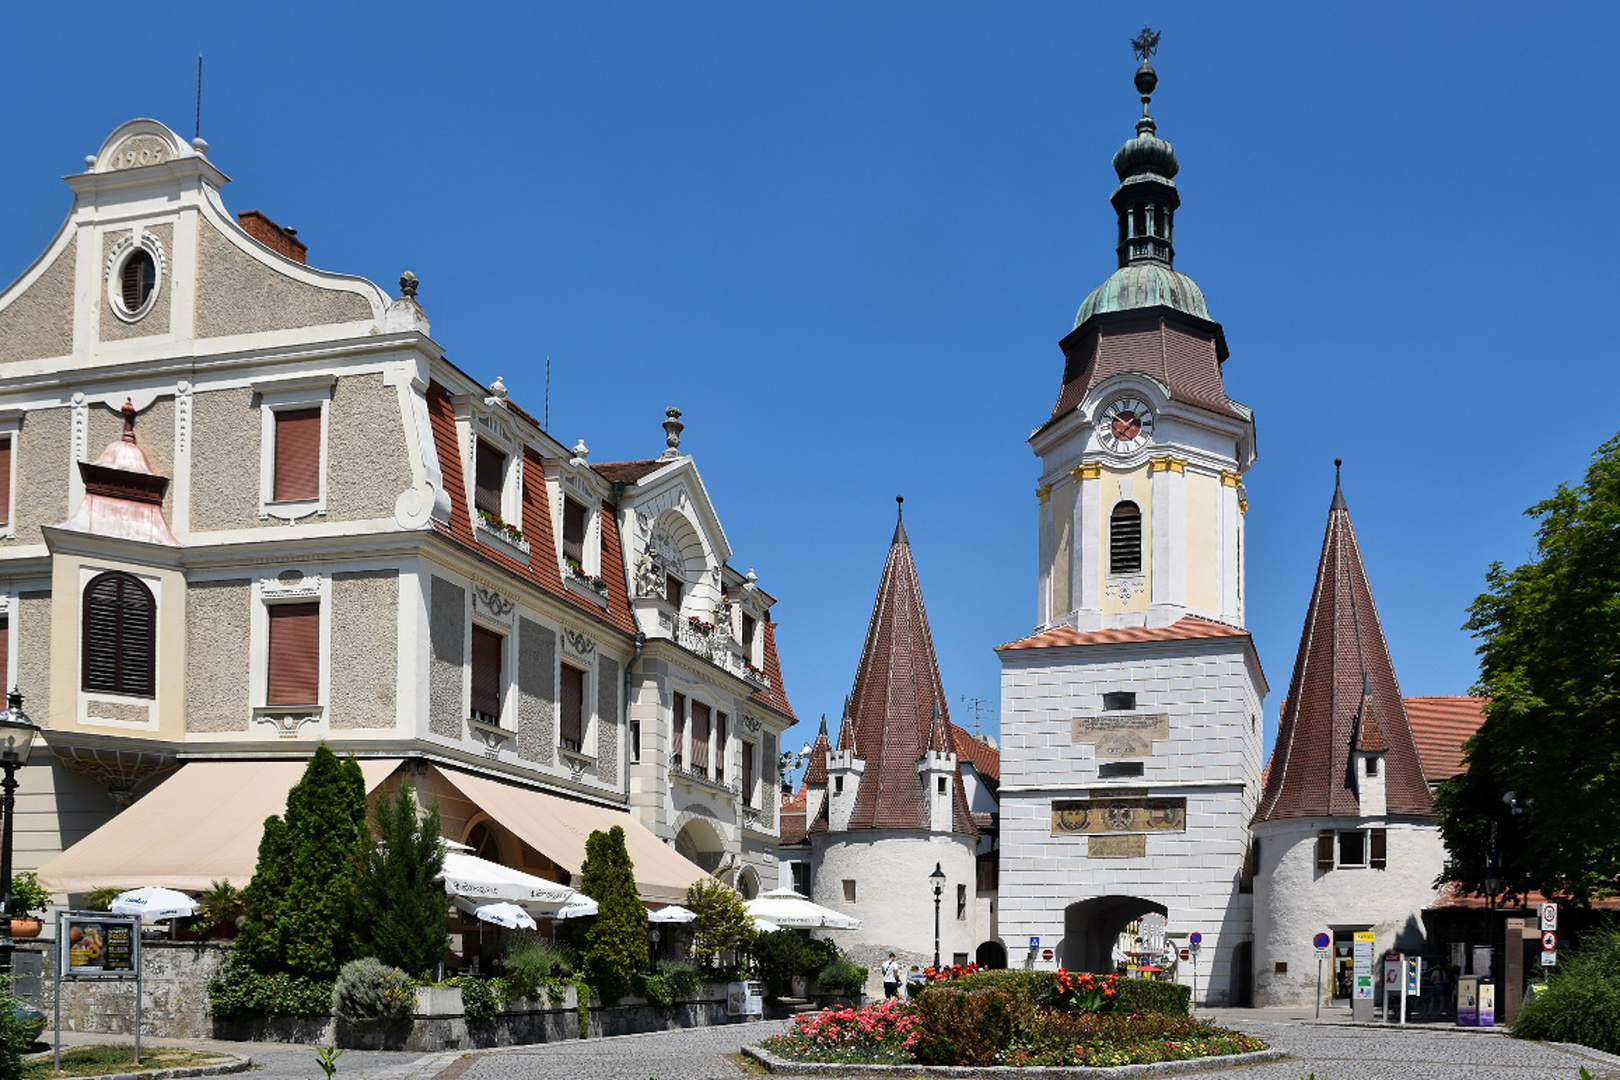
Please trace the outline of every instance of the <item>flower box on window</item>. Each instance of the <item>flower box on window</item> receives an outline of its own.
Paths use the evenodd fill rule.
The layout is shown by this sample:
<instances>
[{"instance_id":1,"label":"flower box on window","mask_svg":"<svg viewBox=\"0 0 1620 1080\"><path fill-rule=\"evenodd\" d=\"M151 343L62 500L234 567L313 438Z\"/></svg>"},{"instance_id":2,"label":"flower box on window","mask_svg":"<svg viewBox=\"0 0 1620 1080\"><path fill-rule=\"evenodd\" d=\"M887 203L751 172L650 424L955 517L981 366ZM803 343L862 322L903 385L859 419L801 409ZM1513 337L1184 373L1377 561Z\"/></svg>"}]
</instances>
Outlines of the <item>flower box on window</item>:
<instances>
[{"instance_id":1,"label":"flower box on window","mask_svg":"<svg viewBox=\"0 0 1620 1080\"><path fill-rule=\"evenodd\" d=\"M515 554L522 562L527 563L530 552L530 544L520 528L504 521L496 515L487 511L479 511L474 520L476 538L481 542L489 545L504 548Z\"/></svg>"}]
</instances>

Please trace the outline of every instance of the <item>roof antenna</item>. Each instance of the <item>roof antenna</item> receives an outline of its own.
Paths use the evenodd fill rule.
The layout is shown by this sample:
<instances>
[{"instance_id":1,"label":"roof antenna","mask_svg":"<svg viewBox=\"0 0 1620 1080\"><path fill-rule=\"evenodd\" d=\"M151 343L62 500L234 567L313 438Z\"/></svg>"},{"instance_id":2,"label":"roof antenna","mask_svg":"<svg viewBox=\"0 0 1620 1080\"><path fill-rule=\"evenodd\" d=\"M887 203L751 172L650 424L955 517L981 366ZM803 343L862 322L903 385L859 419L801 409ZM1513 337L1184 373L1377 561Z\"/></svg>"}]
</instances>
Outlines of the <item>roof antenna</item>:
<instances>
[{"instance_id":1,"label":"roof antenna","mask_svg":"<svg viewBox=\"0 0 1620 1080\"><path fill-rule=\"evenodd\" d=\"M195 117L194 138L200 138L200 122L203 72L203 55L199 52L197 69L196 113Z\"/></svg>"},{"instance_id":2,"label":"roof antenna","mask_svg":"<svg viewBox=\"0 0 1620 1080\"><path fill-rule=\"evenodd\" d=\"M546 377L545 388L544 421L543 427L549 434L549 416L550 394L551 370L551 360L548 354L546 361Z\"/></svg>"}]
</instances>

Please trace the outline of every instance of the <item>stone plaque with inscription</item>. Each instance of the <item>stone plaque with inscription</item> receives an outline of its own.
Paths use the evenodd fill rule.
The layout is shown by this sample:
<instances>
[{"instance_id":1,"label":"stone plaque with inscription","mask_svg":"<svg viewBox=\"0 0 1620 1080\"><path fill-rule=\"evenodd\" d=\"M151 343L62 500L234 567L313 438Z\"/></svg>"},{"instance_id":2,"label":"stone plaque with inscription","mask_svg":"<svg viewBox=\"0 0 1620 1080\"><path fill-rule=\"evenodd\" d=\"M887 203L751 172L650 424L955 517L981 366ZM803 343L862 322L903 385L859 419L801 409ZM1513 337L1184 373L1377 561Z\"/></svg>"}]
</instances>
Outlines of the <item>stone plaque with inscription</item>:
<instances>
[{"instance_id":1,"label":"stone plaque with inscription","mask_svg":"<svg viewBox=\"0 0 1620 1080\"><path fill-rule=\"evenodd\" d=\"M1128 797L1115 797L1084 800L1057 800L1052 803L1051 830L1053 834L1106 834L1186 831L1186 798Z\"/></svg>"},{"instance_id":2,"label":"stone plaque with inscription","mask_svg":"<svg viewBox=\"0 0 1620 1080\"><path fill-rule=\"evenodd\" d=\"M1142 857L1146 855L1146 834L1102 835L1090 836L1087 841L1087 856L1093 858L1119 858Z\"/></svg>"},{"instance_id":3,"label":"stone plaque with inscription","mask_svg":"<svg viewBox=\"0 0 1620 1080\"><path fill-rule=\"evenodd\" d=\"M1092 744L1097 758L1139 758L1153 755L1153 741L1169 738L1169 719L1167 714L1140 714L1130 713L1076 717L1072 722L1072 741L1077 744Z\"/></svg>"}]
</instances>

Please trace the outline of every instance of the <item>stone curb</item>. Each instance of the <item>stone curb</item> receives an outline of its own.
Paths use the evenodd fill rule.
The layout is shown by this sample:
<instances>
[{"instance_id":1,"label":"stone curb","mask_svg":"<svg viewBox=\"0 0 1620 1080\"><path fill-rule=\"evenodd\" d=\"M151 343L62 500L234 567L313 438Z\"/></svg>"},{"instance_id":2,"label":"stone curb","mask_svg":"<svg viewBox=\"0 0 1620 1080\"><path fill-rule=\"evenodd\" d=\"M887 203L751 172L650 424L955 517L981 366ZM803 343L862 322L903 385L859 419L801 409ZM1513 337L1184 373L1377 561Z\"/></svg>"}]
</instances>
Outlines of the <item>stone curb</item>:
<instances>
[{"instance_id":1,"label":"stone curb","mask_svg":"<svg viewBox=\"0 0 1620 1080\"><path fill-rule=\"evenodd\" d=\"M252 1057L232 1057L227 1061L205 1066L180 1067L146 1071L96 1075L87 1077L77 1077L64 1073L60 1080L181 1080L185 1078L243 1073L253 1066ZM31 1059L51 1058L51 1053L40 1055L29 1055Z\"/></svg>"},{"instance_id":2,"label":"stone curb","mask_svg":"<svg viewBox=\"0 0 1620 1080\"><path fill-rule=\"evenodd\" d=\"M1009 1077L1031 1077L1040 1080L1097 1080L1101 1078L1157 1076L1265 1063L1287 1059L1294 1055L1282 1050L1269 1050L1156 1063L1102 1067L1073 1066L1063 1067L876 1065L802 1062L781 1058L762 1048L750 1046L741 1051L771 1072L800 1076L856 1077L911 1077L916 1076L961 1078L986 1076Z\"/></svg>"}]
</instances>

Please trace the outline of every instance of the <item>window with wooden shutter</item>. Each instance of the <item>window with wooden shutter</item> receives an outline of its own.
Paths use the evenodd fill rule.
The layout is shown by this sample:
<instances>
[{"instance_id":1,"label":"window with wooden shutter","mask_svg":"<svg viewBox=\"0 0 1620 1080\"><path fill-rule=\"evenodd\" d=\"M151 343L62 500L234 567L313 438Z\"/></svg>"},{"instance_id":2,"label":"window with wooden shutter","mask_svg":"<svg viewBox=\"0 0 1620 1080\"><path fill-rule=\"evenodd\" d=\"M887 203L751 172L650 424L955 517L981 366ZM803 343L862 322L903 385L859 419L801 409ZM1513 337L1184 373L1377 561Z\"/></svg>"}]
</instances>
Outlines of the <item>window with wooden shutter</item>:
<instances>
[{"instance_id":1,"label":"window with wooden shutter","mask_svg":"<svg viewBox=\"0 0 1620 1080\"><path fill-rule=\"evenodd\" d=\"M709 742L711 714L710 707L706 704L694 701L691 706L692 756L691 770L701 775L707 776L710 750Z\"/></svg>"},{"instance_id":2,"label":"window with wooden shutter","mask_svg":"<svg viewBox=\"0 0 1620 1080\"><path fill-rule=\"evenodd\" d=\"M11 510L12 440L10 436L0 437L0 526L11 522Z\"/></svg>"},{"instance_id":3,"label":"window with wooden shutter","mask_svg":"<svg viewBox=\"0 0 1620 1080\"><path fill-rule=\"evenodd\" d=\"M322 411L319 406L310 408L284 409L274 411L275 469L273 495L275 502L317 499L320 494L321 421Z\"/></svg>"},{"instance_id":4,"label":"window with wooden shutter","mask_svg":"<svg viewBox=\"0 0 1620 1080\"><path fill-rule=\"evenodd\" d=\"M742 644L750 662L752 662L753 654L752 650L756 631L756 621L751 615L743 614L741 620Z\"/></svg>"},{"instance_id":5,"label":"window with wooden shutter","mask_svg":"<svg viewBox=\"0 0 1620 1080\"><path fill-rule=\"evenodd\" d=\"M754 806L754 777L755 773L754 756L754 745L744 740L741 744L742 774L742 802L744 806Z\"/></svg>"},{"instance_id":6,"label":"window with wooden shutter","mask_svg":"<svg viewBox=\"0 0 1620 1080\"><path fill-rule=\"evenodd\" d=\"M1322 830L1317 833L1316 854L1316 865L1319 870L1333 870L1335 865L1335 834L1333 830Z\"/></svg>"},{"instance_id":7,"label":"window with wooden shutter","mask_svg":"<svg viewBox=\"0 0 1620 1080\"><path fill-rule=\"evenodd\" d=\"M301 602L268 606L268 681L266 705L311 705L319 702L320 644L320 606L318 602Z\"/></svg>"},{"instance_id":8,"label":"window with wooden shutter","mask_svg":"<svg viewBox=\"0 0 1620 1080\"><path fill-rule=\"evenodd\" d=\"M1370 851L1369 866L1374 869L1387 869L1387 830L1382 828L1375 828L1370 830Z\"/></svg>"},{"instance_id":9,"label":"window with wooden shutter","mask_svg":"<svg viewBox=\"0 0 1620 1080\"><path fill-rule=\"evenodd\" d=\"M1115 505L1110 518L1110 557L1109 572L1115 575L1140 573L1142 569L1142 529L1140 508L1134 502L1124 501Z\"/></svg>"},{"instance_id":10,"label":"window with wooden shutter","mask_svg":"<svg viewBox=\"0 0 1620 1080\"><path fill-rule=\"evenodd\" d=\"M565 498L563 510L563 535L562 542L564 558L583 567L587 514L584 505L570 498Z\"/></svg>"},{"instance_id":11,"label":"window with wooden shutter","mask_svg":"<svg viewBox=\"0 0 1620 1080\"><path fill-rule=\"evenodd\" d=\"M686 718L686 697L680 693L672 693L672 763L675 768L681 768L684 758L684 741Z\"/></svg>"},{"instance_id":12,"label":"window with wooden shutter","mask_svg":"<svg viewBox=\"0 0 1620 1080\"><path fill-rule=\"evenodd\" d=\"M502 635L480 626L474 626L472 630L471 703L472 718L490 724L499 724L501 716L503 639Z\"/></svg>"},{"instance_id":13,"label":"window with wooden shutter","mask_svg":"<svg viewBox=\"0 0 1620 1080\"><path fill-rule=\"evenodd\" d=\"M148 300L156 284L156 264L149 252L137 249L125 260L120 275L120 298L126 313L132 315L138 313Z\"/></svg>"},{"instance_id":14,"label":"window with wooden shutter","mask_svg":"<svg viewBox=\"0 0 1620 1080\"><path fill-rule=\"evenodd\" d=\"M475 509L501 518L503 511L503 495L507 456L485 441L479 440L476 447L475 474Z\"/></svg>"},{"instance_id":15,"label":"window with wooden shutter","mask_svg":"<svg viewBox=\"0 0 1620 1080\"><path fill-rule=\"evenodd\" d=\"M727 756L728 716L723 712L715 712L715 744L716 750L714 760L714 778L718 781L724 781L725 765Z\"/></svg>"},{"instance_id":16,"label":"window with wooden shutter","mask_svg":"<svg viewBox=\"0 0 1620 1080\"><path fill-rule=\"evenodd\" d=\"M581 750L584 726L585 690L585 671L563 663L560 670L561 679L560 702L560 742L564 749L577 752Z\"/></svg>"},{"instance_id":17,"label":"window with wooden shutter","mask_svg":"<svg viewBox=\"0 0 1620 1080\"><path fill-rule=\"evenodd\" d=\"M142 697L155 697L155 599L146 585L131 574L107 571L91 579L83 594L82 631L82 690Z\"/></svg>"},{"instance_id":18,"label":"window with wooden shutter","mask_svg":"<svg viewBox=\"0 0 1620 1080\"><path fill-rule=\"evenodd\" d=\"M678 611L682 605L684 588L682 579L674 574L666 574L665 597L666 601Z\"/></svg>"}]
</instances>

